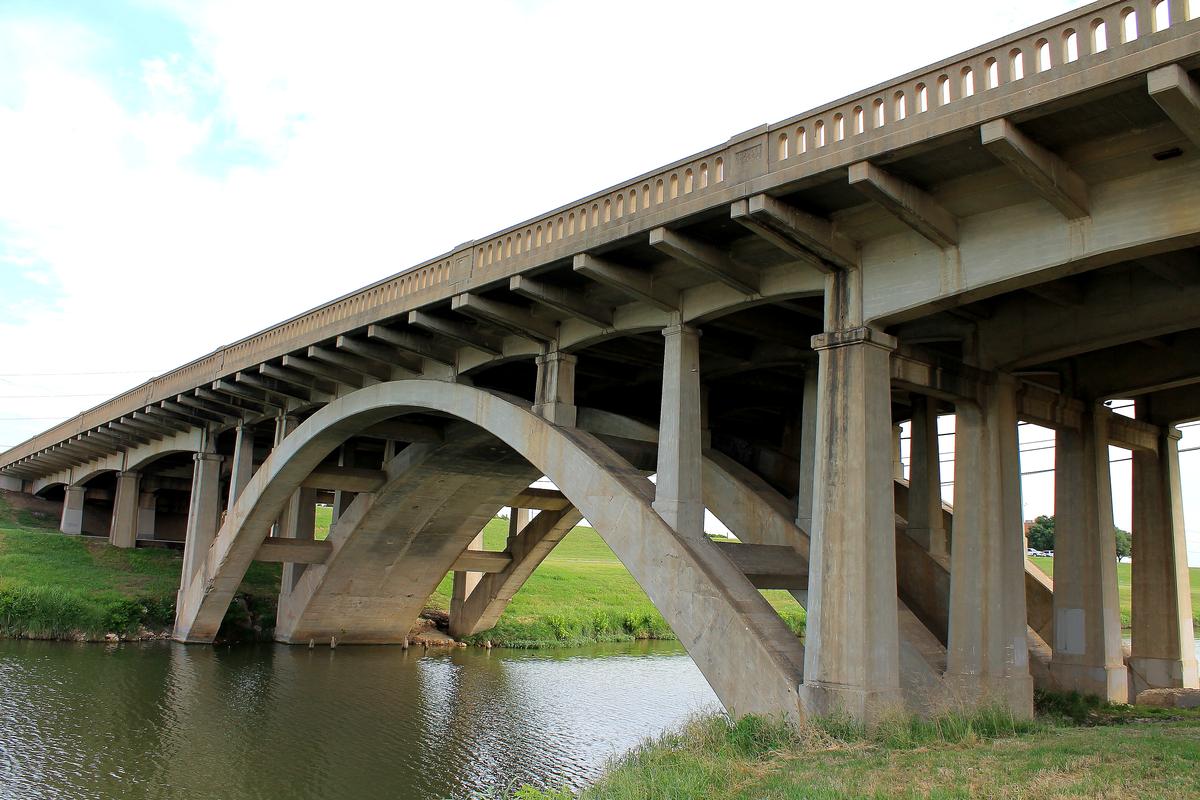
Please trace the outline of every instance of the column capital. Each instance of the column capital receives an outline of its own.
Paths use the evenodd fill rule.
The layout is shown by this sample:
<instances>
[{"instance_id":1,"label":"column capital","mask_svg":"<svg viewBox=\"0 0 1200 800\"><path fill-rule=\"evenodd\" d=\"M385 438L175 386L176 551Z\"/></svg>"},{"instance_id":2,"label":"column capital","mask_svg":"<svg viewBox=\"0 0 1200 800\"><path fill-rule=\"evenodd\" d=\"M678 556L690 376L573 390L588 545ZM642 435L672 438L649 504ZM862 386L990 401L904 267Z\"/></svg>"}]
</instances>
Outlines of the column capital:
<instances>
[{"instance_id":1,"label":"column capital","mask_svg":"<svg viewBox=\"0 0 1200 800\"><path fill-rule=\"evenodd\" d=\"M221 462L225 458L221 455L213 453L209 453L197 452L193 457L196 462L208 461L213 462Z\"/></svg>"},{"instance_id":2,"label":"column capital","mask_svg":"<svg viewBox=\"0 0 1200 800\"><path fill-rule=\"evenodd\" d=\"M1179 428L1173 425L1168 425L1163 427L1163 435L1168 440L1175 440L1177 443L1182 437L1182 433Z\"/></svg>"},{"instance_id":3,"label":"column capital","mask_svg":"<svg viewBox=\"0 0 1200 800\"><path fill-rule=\"evenodd\" d=\"M535 357L535 363L540 364L556 361L568 364L573 364L577 362L578 358L577 356L554 349L541 354Z\"/></svg>"},{"instance_id":4,"label":"column capital","mask_svg":"<svg viewBox=\"0 0 1200 800\"><path fill-rule=\"evenodd\" d=\"M683 334L693 335L698 337L703 334L698 328L682 323L676 323L663 328L661 334L665 337L675 336Z\"/></svg>"},{"instance_id":5,"label":"column capital","mask_svg":"<svg viewBox=\"0 0 1200 800\"><path fill-rule=\"evenodd\" d=\"M859 327L821 333L813 336L811 340L811 345L813 349L818 351L853 345L865 344L875 346L890 351L896 349L898 343L896 338L868 326Z\"/></svg>"}]
</instances>

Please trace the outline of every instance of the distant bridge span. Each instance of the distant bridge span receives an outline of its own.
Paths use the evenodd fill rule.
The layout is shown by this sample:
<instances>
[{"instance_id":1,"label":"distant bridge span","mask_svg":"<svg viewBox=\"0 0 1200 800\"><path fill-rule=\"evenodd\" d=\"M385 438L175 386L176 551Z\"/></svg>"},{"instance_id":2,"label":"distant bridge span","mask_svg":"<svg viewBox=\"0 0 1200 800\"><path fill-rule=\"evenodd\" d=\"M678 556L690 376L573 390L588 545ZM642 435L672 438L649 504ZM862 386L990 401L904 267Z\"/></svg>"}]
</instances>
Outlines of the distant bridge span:
<instances>
[{"instance_id":1,"label":"distant bridge span","mask_svg":"<svg viewBox=\"0 0 1200 800\"><path fill-rule=\"evenodd\" d=\"M915 710L994 699L1029 714L1033 681L1123 700L1144 687L1196 686L1176 426L1200 415L1200 22L1186 0L1095 3L802 115L746 132L710 149L501 231L228 346L137 387L0 454L0 486L63 500L63 532L105 534L120 547L148 538L186 541L176 638L209 642L247 565L255 559L285 562L277 638L295 643L326 633L350 641L398 641L440 577L455 572L452 626L460 633L494 623L506 602L581 514L590 520L654 600L730 710L802 715L840 708L864 719L901 705ZM1057 546L1054 582L1024 562L1018 426L1023 421L1055 430ZM1133 643L1122 652L1107 446L1133 451ZM808 608L803 647L756 592L762 588L789 588ZM517 509L505 552L482 552L478 531L501 505ZM736 532L741 544L714 544L702 534L705 507ZM334 505L329 542L312 541L315 503ZM955 415L954 455L939 447L938 417ZM955 505L941 503L942 463L953 463ZM541 474L555 480L562 496L527 488ZM1113 398L1134 399L1132 418L1104 407Z\"/></svg>"}]
</instances>

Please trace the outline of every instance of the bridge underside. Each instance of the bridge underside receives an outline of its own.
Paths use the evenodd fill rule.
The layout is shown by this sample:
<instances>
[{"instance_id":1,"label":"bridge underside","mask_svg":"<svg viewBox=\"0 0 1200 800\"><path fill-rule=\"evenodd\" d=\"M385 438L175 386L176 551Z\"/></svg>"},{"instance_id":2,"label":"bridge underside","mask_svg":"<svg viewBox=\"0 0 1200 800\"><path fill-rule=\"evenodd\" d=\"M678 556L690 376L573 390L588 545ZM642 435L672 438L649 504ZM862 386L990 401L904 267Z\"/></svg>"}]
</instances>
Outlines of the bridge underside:
<instances>
[{"instance_id":1,"label":"bridge underside","mask_svg":"<svg viewBox=\"0 0 1200 800\"><path fill-rule=\"evenodd\" d=\"M278 635L283 640L398 641L440 578L455 572L452 624L458 634L485 629L574 522L586 516L647 592L730 710L798 715L843 710L864 719L890 710L999 700L1018 713L1031 713L1031 681L1122 701L1146 686L1197 686L1181 499L1178 425L1200 417L1200 25L1183 2L1098 3L820 110L733 138L729 143L489 238L235 344L105 404L5 454L0 482L63 501L62 531L106 534L120 547L145 539L185 540L176 638L210 642L247 566L255 559L285 562ZM1019 424L1054 431L1056 552L1054 582L1024 560ZM1132 647L1122 650L1108 446L1130 450L1133 476ZM802 645L759 594L764 587L791 590L808 610ZM477 533L501 505L517 509L506 552L480 552ZM716 544L703 535L705 507L737 534L740 544ZM335 522L328 542L312 541L313 505L332 504ZM558 497L526 488L544 474L562 490ZM1132 417L1108 409L1113 399L1133 400ZM941 502L952 464L954 509ZM910 431L909 457L901 459L899 426ZM953 452L938 425L953 416Z\"/></svg>"}]
</instances>

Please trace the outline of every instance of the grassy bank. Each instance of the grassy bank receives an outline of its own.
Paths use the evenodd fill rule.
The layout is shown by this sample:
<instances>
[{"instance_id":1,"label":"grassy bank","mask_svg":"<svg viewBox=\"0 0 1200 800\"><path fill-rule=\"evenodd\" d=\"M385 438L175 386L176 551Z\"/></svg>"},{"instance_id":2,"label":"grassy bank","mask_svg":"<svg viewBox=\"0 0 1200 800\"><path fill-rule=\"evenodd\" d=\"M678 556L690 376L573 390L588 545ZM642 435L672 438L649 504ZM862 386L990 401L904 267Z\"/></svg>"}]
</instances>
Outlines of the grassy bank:
<instances>
[{"instance_id":1,"label":"grassy bank","mask_svg":"<svg viewBox=\"0 0 1200 800\"><path fill-rule=\"evenodd\" d=\"M1131 563L1118 563L1117 568L1118 588L1120 600L1122 627L1130 628L1131 588ZM1193 625L1200 629L1200 568L1191 568L1189 572L1192 603ZM1053 578L1054 561L1053 557L1031 557L1031 561Z\"/></svg>"},{"instance_id":2,"label":"grassy bank","mask_svg":"<svg viewBox=\"0 0 1200 800\"><path fill-rule=\"evenodd\" d=\"M1002 711L987 711L970 715L948 714L932 720L895 719L871 731L841 719L815 720L800 730L750 717L733 724L723 716L698 717L682 730L646 743L611 763L599 783L578 795L583 800L646 800L686 798L788 800L836 798L1017 798L1080 797L1105 798L1190 798L1200 796L1200 774L1193 768L1200 757L1200 713L1090 705L1078 697L1042 697L1035 721L1016 721ZM564 791L543 792L526 787L512 795L527 800L565 800L574 796Z\"/></svg>"},{"instance_id":3,"label":"grassy bank","mask_svg":"<svg viewBox=\"0 0 1200 800\"><path fill-rule=\"evenodd\" d=\"M58 535L54 521L15 509L0 497L0 635L58 638L101 637L106 633L131 634L140 627L161 628L172 622L181 566L181 551L147 548L117 549L100 540ZM593 529L580 527L568 534L512 601L497 627L470 638L473 642L512 647L556 647L639 638L674 638L670 630L649 599ZM279 584L279 565L255 563L248 574L226 620L243 629L272 623ZM787 592L768 592L768 597L795 630L803 631L803 611ZM507 520L496 519L484 531L485 549L503 550L507 536ZM448 575L429 599L429 609L445 611L450 607L451 579ZM325 538L329 526L329 508L317 507L317 537Z\"/></svg>"},{"instance_id":4,"label":"grassy bank","mask_svg":"<svg viewBox=\"0 0 1200 800\"><path fill-rule=\"evenodd\" d=\"M181 552L162 549L119 549L101 540L57 534L56 522L13 507L0 497L0 636L46 638L102 638L107 632L130 636L143 627L152 630L168 627L173 620L181 566ZM279 584L279 565L253 564L242 586L243 599L231 609L231 620L246 614L247 606L274 606Z\"/></svg>"},{"instance_id":5,"label":"grassy bank","mask_svg":"<svg viewBox=\"0 0 1200 800\"><path fill-rule=\"evenodd\" d=\"M491 641L495 646L518 647L542 647L565 646L601 641L618 641L636 638L673 638L669 628L646 595L596 532L591 528L577 527L560 542L511 602L496 628L470 637L470 641ZM786 591L771 591L764 593L793 629L803 632L804 611ZM507 520L496 519L484 531L484 549L502 550L507 537ZM448 575L430 600L431 605L441 609L448 609L451 581Z\"/></svg>"}]
</instances>

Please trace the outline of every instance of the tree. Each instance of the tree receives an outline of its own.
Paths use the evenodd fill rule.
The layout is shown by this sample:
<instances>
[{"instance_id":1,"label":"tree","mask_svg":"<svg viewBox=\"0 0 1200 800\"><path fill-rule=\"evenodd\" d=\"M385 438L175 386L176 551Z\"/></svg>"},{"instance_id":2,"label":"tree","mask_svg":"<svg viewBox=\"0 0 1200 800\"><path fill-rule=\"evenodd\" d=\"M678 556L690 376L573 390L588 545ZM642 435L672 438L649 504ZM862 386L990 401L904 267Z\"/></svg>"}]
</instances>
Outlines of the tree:
<instances>
[{"instance_id":1,"label":"tree","mask_svg":"<svg viewBox=\"0 0 1200 800\"><path fill-rule=\"evenodd\" d=\"M1116 552L1118 558L1131 557L1131 533L1116 527Z\"/></svg>"},{"instance_id":2,"label":"tree","mask_svg":"<svg viewBox=\"0 0 1200 800\"><path fill-rule=\"evenodd\" d=\"M1031 549L1054 552L1055 525L1055 516L1042 516L1036 517L1028 532L1028 545ZM1123 558L1131 556L1131 534L1117 527L1115 531L1116 543L1116 553L1118 558Z\"/></svg>"},{"instance_id":3,"label":"tree","mask_svg":"<svg viewBox=\"0 0 1200 800\"><path fill-rule=\"evenodd\" d=\"M1054 551L1054 535L1055 517L1042 515L1035 519L1028 532L1028 546L1034 550L1049 551Z\"/></svg>"}]
</instances>

